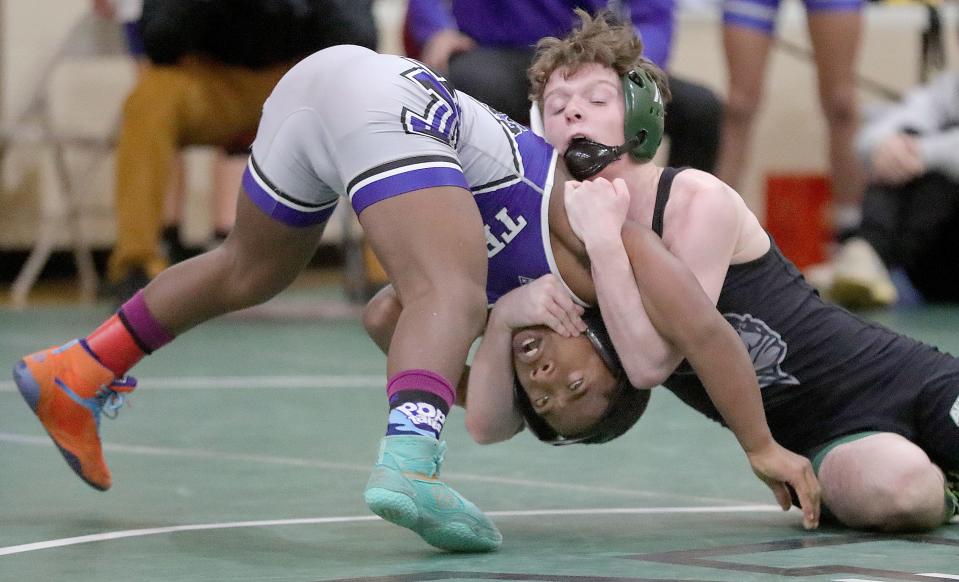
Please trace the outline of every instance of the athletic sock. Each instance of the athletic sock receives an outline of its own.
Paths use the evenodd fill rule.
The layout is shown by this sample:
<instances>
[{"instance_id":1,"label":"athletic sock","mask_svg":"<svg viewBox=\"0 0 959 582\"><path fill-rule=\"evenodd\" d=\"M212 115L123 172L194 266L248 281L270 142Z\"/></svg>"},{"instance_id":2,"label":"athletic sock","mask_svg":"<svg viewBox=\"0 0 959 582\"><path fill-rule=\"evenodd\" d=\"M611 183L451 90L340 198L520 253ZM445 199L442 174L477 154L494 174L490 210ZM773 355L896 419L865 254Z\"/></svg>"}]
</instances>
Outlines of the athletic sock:
<instances>
[{"instance_id":1,"label":"athletic sock","mask_svg":"<svg viewBox=\"0 0 959 582\"><path fill-rule=\"evenodd\" d=\"M432 371L419 369L403 371L393 376L388 382L387 391L390 407L386 436L413 435L429 436L438 439L449 411L455 399L455 393L451 385L446 379Z\"/></svg>"},{"instance_id":2,"label":"athletic sock","mask_svg":"<svg viewBox=\"0 0 959 582\"><path fill-rule=\"evenodd\" d=\"M953 471L947 471L945 474L946 483L945 488L945 522L948 522L959 515L959 472Z\"/></svg>"},{"instance_id":3,"label":"athletic sock","mask_svg":"<svg viewBox=\"0 0 959 582\"><path fill-rule=\"evenodd\" d=\"M145 356L172 341L173 337L151 314L144 300L143 292L139 291L119 309L117 313L109 318L81 342L94 357L119 377L123 375Z\"/></svg>"},{"instance_id":4,"label":"athletic sock","mask_svg":"<svg viewBox=\"0 0 959 582\"><path fill-rule=\"evenodd\" d=\"M950 489L945 489L945 522L948 522L959 513L959 500L956 493Z\"/></svg>"}]
</instances>

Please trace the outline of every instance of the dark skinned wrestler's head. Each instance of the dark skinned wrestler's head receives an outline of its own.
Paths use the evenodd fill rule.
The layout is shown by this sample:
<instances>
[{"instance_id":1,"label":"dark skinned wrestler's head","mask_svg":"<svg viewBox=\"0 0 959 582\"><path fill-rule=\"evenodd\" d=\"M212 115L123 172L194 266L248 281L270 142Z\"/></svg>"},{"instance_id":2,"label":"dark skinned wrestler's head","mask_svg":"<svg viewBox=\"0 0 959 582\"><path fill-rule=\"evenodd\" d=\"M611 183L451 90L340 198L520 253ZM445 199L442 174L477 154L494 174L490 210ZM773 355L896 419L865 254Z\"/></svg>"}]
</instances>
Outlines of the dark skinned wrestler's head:
<instances>
[{"instance_id":1,"label":"dark skinned wrestler's head","mask_svg":"<svg viewBox=\"0 0 959 582\"><path fill-rule=\"evenodd\" d=\"M636 422L646 407L650 391L636 389L628 382L597 310L590 310L583 317L588 329L586 334L576 337L564 337L543 326L526 328L514 334L512 346L516 385L516 399L528 426L539 439L553 444L601 443L621 435Z\"/></svg>"}]
</instances>

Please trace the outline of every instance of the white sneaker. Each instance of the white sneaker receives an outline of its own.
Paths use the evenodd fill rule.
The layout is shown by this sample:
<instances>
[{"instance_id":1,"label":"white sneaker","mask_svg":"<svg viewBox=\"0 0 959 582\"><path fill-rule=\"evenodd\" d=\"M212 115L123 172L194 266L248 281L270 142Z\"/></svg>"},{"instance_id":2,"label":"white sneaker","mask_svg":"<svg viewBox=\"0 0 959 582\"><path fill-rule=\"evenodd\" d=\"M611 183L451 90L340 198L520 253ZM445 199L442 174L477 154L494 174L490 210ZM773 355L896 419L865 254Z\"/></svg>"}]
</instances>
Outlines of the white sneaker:
<instances>
[{"instance_id":1,"label":"white sneaker","mask_svg":"<svg viewBox=\"0 0 959 582\"><path fill-rule=\"evenodd\" d=\"M809 284L820 293L820 295L827 299L832 288L834 280L834 266L832 262L826 260L826 262L810 265L802 270L804 277Z\"/></svg>"},{"instance_id":2,"label":"white sneaker","mask_svg":"<svg viewBox=\"0 0 959 582\"><path fill-rule=\"evenodd\" d=\"M862 238L855 237L850 239L841 246L834 261L834 276L829 295L835 302L850 309L872 309L889 307L897 301L898 293L888 270L874 248Z\"/></svg>"}]
</instances>

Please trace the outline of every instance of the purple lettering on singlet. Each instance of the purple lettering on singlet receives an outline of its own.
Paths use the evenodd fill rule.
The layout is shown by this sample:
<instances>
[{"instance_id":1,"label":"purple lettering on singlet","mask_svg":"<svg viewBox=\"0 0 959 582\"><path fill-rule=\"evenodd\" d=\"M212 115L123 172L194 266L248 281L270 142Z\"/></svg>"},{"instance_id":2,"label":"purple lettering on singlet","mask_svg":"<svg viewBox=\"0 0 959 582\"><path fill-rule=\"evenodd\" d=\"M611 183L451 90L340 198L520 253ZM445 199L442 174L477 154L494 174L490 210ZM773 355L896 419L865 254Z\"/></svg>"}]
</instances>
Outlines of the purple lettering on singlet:
<instances>
[{"instance_id":1,"label":"purple lettering on singlet","mask_svg":"<svg viewBox=\"0 0 959 582\"><path fill-rule=\"evenodd\" d=\"M553 150L538 137L529 132L525 132L516 139L525 172L525 179L488 192L477 194L475 198L484 222L488 261L487 296L490 305L508 291L550 272L550 267L547 255L548 234L543 229L548 227L542 218L547 206L544 196L548 196L548 192L542 192L553 161Z\"/></svg>"},{"instance_id":2,"label":"purple lettering on singlet","mask_svg":"<svg viewBox=\"0 0 959 582\"><path fill-rule=\"evenodd\" d=\"M453 94L443 81L431 71L420 65L404 72L403 75L418 84L432 97L425 109L421 111L415 111L404 107L401 116L405 130L409 133L426 135L455 148L458 140L459 114L459 107Z\"/></svg>"}]
</instances>

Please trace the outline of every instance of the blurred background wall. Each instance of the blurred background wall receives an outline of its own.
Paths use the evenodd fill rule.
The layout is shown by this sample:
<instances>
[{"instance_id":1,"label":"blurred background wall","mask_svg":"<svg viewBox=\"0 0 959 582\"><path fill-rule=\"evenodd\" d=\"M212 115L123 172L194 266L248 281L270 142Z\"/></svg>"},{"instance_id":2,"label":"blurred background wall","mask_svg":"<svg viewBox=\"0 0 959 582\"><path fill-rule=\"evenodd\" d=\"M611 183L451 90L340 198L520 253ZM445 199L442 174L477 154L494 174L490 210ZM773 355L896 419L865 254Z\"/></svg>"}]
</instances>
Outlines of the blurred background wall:
<instances>
[{"instance_id":1,"label":"blurred background wall","mask_svg":"<svg viewBox=\"0 0 959 582\"><path fill-rule=\"evenodd\" d=\"M54 160L49 146L24 137L9 137L18 122L39 97L46 100L51 125L62 135L108 136L133 78L132 66L119 45L111 56L109 48L84 46L81 32L79 45L67 42L78 21L90 10L90 0L0 0L0 120L7 136L0 173L0 251L29 249L35 239L41 208L56 211L62 193L53 168ZM798 1L785 0L778 30L785 48L774 50L767 79L767 91L752 145L748 172L742 194L760 217L764 216L765 178L778 174L826 174L825 123L818 109L813 65L809 58L804 13ZM918 4L872 5L867 8L867 25L860 65L860 75L893 91L902 92L920 81L920 35L926 23L926 10ZM671 66L675 72L707 84L721 94L726 88L718 7L710 0L688 0L682 7ZM67 147L67 160L83 196L85 211L84 232L95 246L108 249L112 241L112 157L89 147ZM209 225L206 195L210 152L200 148L188 150L190 207L184 238L203 241ZM381 52L401 52L400 31L406 0L377 0L376 14L381 32ZM956 5L945 9L948 63L956 62ZM860 91L865 107L884 99L866 86ZM330 236L339 236L335 226Z\"/></svg>"}]
</instances>

